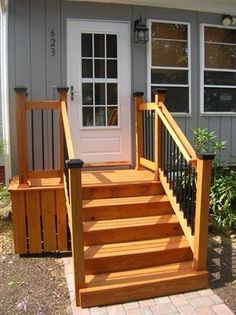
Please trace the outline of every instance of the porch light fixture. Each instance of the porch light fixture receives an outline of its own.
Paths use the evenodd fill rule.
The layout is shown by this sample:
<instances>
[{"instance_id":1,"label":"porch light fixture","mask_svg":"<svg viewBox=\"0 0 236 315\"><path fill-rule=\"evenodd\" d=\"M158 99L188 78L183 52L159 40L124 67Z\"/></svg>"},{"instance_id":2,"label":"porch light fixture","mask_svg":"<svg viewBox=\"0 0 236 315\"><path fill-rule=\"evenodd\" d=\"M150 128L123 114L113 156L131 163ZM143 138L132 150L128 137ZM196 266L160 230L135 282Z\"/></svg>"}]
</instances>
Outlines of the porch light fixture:
<instances>
[{"instance_id":1,"label":"porch light fixture","mask_svg":"<svg viewBox=\"0 0 236 315\"><path fill-rule=\"evenodd\" d=\"M135 20L134 23L134 39L135 43L146 43L148 40L148 33L149 29L147 28L145 23L143 21L141 16L140 14L140 18Z\"/></svg>"},{"instance_id":2,"label":"porch light fixture","mask_svg":"<svg viewBox=\"0 0 236 315\"><path fill-rule=\"evenodd\" d=\"M222 24L227 27L228 26L235 25L236 23L236 17L234 17L230 15L223 15L222 18Z\"/></svg>"}]
</instances>

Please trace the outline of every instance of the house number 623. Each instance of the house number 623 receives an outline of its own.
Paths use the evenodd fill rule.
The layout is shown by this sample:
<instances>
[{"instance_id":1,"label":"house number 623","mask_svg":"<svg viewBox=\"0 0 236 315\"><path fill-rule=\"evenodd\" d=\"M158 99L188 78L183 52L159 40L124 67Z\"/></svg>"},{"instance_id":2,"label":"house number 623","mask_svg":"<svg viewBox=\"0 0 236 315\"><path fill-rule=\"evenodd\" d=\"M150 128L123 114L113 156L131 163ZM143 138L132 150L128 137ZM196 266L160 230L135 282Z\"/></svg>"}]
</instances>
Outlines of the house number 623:
<instances>
[{"instance_id":1,"label":"house number 623","mask_svg":"<svg viewBox=\"0 0 236 315\"><path fill-rule=\"evenodd\" d=\"M56 53L56 40L55 35L56 35L55 33L55 29L52 29L50 33L50 45L51 57L54 57Z\"/></svg>"}]
</instances>

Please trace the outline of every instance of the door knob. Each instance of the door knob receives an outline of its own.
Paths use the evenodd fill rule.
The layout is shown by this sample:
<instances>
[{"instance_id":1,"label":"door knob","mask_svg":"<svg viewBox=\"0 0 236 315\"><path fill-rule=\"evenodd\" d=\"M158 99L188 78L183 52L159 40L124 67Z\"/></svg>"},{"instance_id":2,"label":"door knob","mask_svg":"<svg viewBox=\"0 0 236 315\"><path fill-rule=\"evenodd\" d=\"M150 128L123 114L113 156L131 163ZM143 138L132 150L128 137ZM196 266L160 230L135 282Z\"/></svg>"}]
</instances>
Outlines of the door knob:
<instances>
[{"instance_id":1,"label":"door knob","mask_svg":"<svg viewBox=\"0 0 236 315\"><path fill-rule=\"evenodd\" d=\"M71 85L70 90L71 101L74 101L74 93L79 93L79 91L75 91L74 88L74 87L75 86Z\"/></svg>"}]
</instances>

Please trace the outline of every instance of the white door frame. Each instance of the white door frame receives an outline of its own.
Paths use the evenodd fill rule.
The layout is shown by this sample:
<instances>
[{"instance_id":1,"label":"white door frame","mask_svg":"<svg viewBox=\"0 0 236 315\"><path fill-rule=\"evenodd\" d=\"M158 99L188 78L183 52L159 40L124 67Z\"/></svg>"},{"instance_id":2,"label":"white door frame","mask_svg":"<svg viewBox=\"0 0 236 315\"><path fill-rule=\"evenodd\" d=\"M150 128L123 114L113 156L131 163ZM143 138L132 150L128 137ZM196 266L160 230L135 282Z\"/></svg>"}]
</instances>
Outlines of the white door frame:
<instances>
[{"instance_id":1,"label":"white door frame","mask_svg":"<svg viewBox=\"0 0 236 315\"><path fill-rule=\"evenodd\" d=\"M69 92L68 107L69 116L72 132L72 139L76 155L87 162L99 162L126 161L131 163L131 75L130 50L130 26L128 22L96 20L72 19L67 19L67 83L69 87L73 85L75 90L74 101L71 101ZM117 32L118 37L122 36L123 43L125 40L125 49L118 48L118 61L119 95L119 123L117 127L110 126L108 127L82 127L81 103L82 93L80 61L76 64L73 60L80 60L80 55L78 59L78 51L80 53L80 35L82 31L91 31L95 27L95 32L102 33ZM93 137L97 137L99 142L99 135L101 133L100 140L109 143L106 136L102 137L102 132L110 137L110 144L112 144L112 138L117 140L116 143L118 149L118 142L120 146L119 150L114 148L114 153L111 145L108 152L102 153L101 146L97 145L98 152L92 152L87 154L82 152L76 151L79 147L86 147ZM120 56L126 49L125 62ZM122 78L122 74L127 79L124 84ZM121 32L121 28L126 28L126 32ZM120 140L118 141L118 134L120 131ZM81 105L78 111L78 104ZM84 137L85 133L88 138ZM78 36L75 35L78 31Z\"/></svg>"}]
</instances>

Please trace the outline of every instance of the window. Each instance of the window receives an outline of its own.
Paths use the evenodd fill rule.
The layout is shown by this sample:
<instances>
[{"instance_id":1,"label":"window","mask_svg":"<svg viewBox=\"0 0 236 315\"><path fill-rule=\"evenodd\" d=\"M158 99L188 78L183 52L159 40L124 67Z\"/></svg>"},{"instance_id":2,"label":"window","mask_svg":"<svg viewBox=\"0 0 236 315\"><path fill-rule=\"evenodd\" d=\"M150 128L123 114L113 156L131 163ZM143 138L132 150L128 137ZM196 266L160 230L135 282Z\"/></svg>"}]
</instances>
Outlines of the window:
<instances>
[{"instance_id":1,"label":"window","mask_svg":"<svg viewBox=\"0 0 236 315\"><path fill-rule=\"evenodd\" d=\"M190 104L190 48L190 27L188 23L150 21L151 39L149 43L149 52L148 56L149 60L149 66L148 81L150 84L151 90L149 86L150 99L154 100L156 88L164 88L167 90L166 99L166 105L171 112L176 113L189 113L190 109L189 102Z\"/></svg>"},{"instance_id":2,"label":"window","mask_svg":"<svg viewBox=\"0 0 236 315\"><path fill-rule=\"evenodd\" d=\"M236 113L236 28L227 28L220 26L216 26L202 25L202 41L203 45L201 55L202 66L201 69L202 86L201 90L202 108L202 112L214 114L225 113Z\"/></svg>"}]
</instances>

